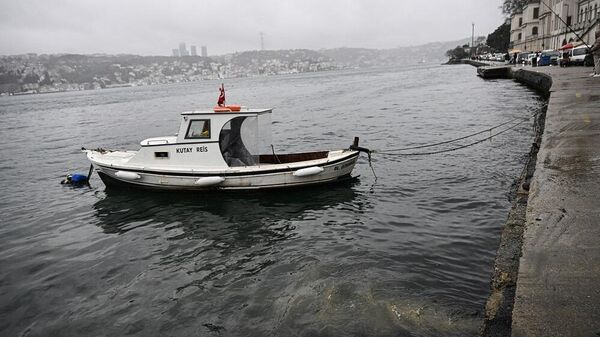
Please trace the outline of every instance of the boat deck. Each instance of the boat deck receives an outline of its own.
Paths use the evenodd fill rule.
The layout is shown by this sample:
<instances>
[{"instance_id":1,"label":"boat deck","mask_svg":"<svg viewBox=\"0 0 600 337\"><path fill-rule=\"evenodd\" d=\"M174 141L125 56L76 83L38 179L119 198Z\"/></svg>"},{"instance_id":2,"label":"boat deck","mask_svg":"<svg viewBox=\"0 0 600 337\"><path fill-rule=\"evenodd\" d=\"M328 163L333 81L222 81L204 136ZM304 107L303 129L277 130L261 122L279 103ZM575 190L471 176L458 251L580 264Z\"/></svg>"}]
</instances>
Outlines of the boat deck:
<instances>
[{"instance_id":1,"label":"boat deck","mask_svg":"<svg viewBox=\"0 0 600 337\"><path fill-rule=\"evenodd\" d=\"M105 150L101 151L93 150L88 150L88 158L97 165L108 167L112 167L126 169L136 169L168 172L226 172L231 171L240 172L247 172L269 170L284 168L294 168L333 162L348 156L348 150L325 151L287 154L263 155L259 156L260 163L258 165L229 167L225 165L221 167L207 167L203 168L196 165L186 165L174 167L169 165L153 166L145 166L143 167L138 164L133 165L128 162L138 151L115 151Z\"/></svg>"}]
</instances>

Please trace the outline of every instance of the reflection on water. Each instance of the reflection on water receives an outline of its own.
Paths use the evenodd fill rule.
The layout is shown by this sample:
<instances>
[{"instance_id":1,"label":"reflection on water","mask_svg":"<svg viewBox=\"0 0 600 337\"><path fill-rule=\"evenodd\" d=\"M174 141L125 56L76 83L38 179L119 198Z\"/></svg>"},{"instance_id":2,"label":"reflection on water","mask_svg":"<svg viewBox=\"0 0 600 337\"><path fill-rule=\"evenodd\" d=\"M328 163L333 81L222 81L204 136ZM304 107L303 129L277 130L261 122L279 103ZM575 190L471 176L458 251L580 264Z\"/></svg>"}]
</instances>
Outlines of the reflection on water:
<instances>
[{"instance_id":1,"label":"reflection on water","mask_svg":"<svg viewBox=\"0 0 600 337\"><path fill-rule=\"evenodd\" d=\"M215 231L228 231L236 229L241 233L251 233L262 228L268 228L273 224L296 219L302 220L305 212L315 212L347 203L355 205L360 212L368 201L353 203L358 194L351 188L358 183L358 179L353 180L325 186L313 186L301 189L257 191L181 192L175 193L171 192L106 189L105 194L94 206L100 225L106 233L123 233L134 228L131 224L143 223L148 220L154 223L168 223L175 219L181 220L178 226L192 239L209 235L216 235ZM233 228L222 227L232 223Z\"/></svg>"},{"instance_id":2,"label":"reflection on water","mask_svg":"<svg viewBox=\"0 0 600 337\"><path fill-rule=\"evenodd\" d=\"M361 178L345 184L258 193L186 193L107 190L95 174L91 180L92 188L71 189L58 183L68 172L86 172L89 164L79 150L80 146L134 149L142 138L172 134L178 123L177 112L195 109L214 99L214 81L33 96L0 98L0 131L8 143L1 147L0 249L0 336L95 335L178 336L475 336L489 288L489 278L501 227L509 208L506 193L520 172L531 140L531 128L527 124L464 151L418 158L372 156L378 182L372 175L364 155L360 157L354 173ZM234 80L229 86L235 99L255 107L282 106L274 112L273 141L278 152L346 148L354 136L361 136L361 145L374 149L396 148L431 143L471 133L541 109L535 94L510 81L480 81L470 67L431 67L362 70ZM327 109L317 98L328 92Z\"/></svg>"},{"instance_id":3,"label":"reflection on water","mask_svg":"<svg viewBox=\"0 0 600 337\"><path fill-rule=\"evenodd\" d=\"M167 255L161 255L161 264L177 266L187 262L197 263L199 257L208 256L199 268L194 268L193 272L209 271L209 274L178 288L180 290L188 286L205 287L214 273L214 268L218 268L218 274L232 273L232 280L249 276L260 271L271 263L268 259L256 263L256 258L270 253L273 248L279 245L285 245L285 241L297 235L295 222L313 218L315 213L333 210L342 205L351 204L359 210L370 207L368 200L357 201L358 195L351 187L358 182L348 182L322 187L318 186L300 190L286 191L203 193L187 192L174 195L166 192L106 191L106 196L94 204L99 225L105 233L114 233L123 234L138 227L150 225L156 228L162 227L170 233L167 240L174 242L184 241L190 243L186 250L177 250ZM240 255L240 259L231 259L236 255Z\"/></svg>"}]
</instances>

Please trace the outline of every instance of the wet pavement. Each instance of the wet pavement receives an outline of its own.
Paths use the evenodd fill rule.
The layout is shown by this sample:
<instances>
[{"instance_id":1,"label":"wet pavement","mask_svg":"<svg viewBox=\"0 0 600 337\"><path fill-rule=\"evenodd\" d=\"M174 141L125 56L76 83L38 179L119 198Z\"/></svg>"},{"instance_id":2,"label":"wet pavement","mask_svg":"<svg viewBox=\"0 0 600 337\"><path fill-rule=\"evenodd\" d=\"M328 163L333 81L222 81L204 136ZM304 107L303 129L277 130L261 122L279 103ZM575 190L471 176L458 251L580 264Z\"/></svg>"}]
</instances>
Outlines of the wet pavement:
<instances>
[{"instance_id":1,"label":"wet pavement","mask_svg":"<svg viewBox=\"0 0 600 337\"><path fill-rule=\"evenodd\" d=\"M551 75L553 83L546 116L545 129L531 186L526 216L526 225L520 262L512 323L512 336L600 336L600 78L588 77L592 69L588 67L561 68L557 67L525 68Z\"/></svg>"}]
</instances>

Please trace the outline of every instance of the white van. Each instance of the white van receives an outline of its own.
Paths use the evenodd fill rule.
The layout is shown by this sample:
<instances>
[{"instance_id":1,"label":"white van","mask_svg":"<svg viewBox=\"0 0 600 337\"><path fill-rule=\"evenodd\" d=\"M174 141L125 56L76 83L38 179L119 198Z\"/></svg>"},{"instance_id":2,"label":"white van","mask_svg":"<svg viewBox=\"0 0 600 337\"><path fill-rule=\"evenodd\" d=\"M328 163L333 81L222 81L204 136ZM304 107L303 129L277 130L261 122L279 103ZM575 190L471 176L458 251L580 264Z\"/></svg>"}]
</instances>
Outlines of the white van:
<instances>
[{"instance_id":1,"label":"white van","mask_svg":"<svg viewBox=\"0 0 600 337\"><path fill-rule=\"evenodd\" d=\"M576 65L584 65L584 61L587 54L590 53L589 49L584 45L573 48L570 52L570 63Z\"/></svg>"}]
</instances>

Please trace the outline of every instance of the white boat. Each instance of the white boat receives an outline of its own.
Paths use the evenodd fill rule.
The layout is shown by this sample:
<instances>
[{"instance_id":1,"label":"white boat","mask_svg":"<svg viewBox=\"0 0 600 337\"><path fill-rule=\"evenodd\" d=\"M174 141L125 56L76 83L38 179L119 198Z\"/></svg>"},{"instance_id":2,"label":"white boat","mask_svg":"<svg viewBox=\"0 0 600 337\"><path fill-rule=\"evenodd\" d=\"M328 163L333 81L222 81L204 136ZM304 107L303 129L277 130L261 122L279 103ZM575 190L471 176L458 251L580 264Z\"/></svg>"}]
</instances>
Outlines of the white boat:
<instances>
[{"instance_id":1,"label":"white boat","mask_svg":"<svg viewBox=\"0 0 600 337\"><path fill-rule=\"evenodd\" d=\"M181 124L176 136L157 137L143 140L138 151L118 151L102 149L82 149L103 181L106 185L128 186L155 189L190 190L216 189L220 190L281 188L334 182L350 177L360 152L369 150L358 147L358 137L350 148L338 150L283 154L276 153L270 141L270 130L272 109L250 109L237 107L231 111L225 108L216 108L212 111L191 111L181 113Z\"/></svg>"}]
</instances>

